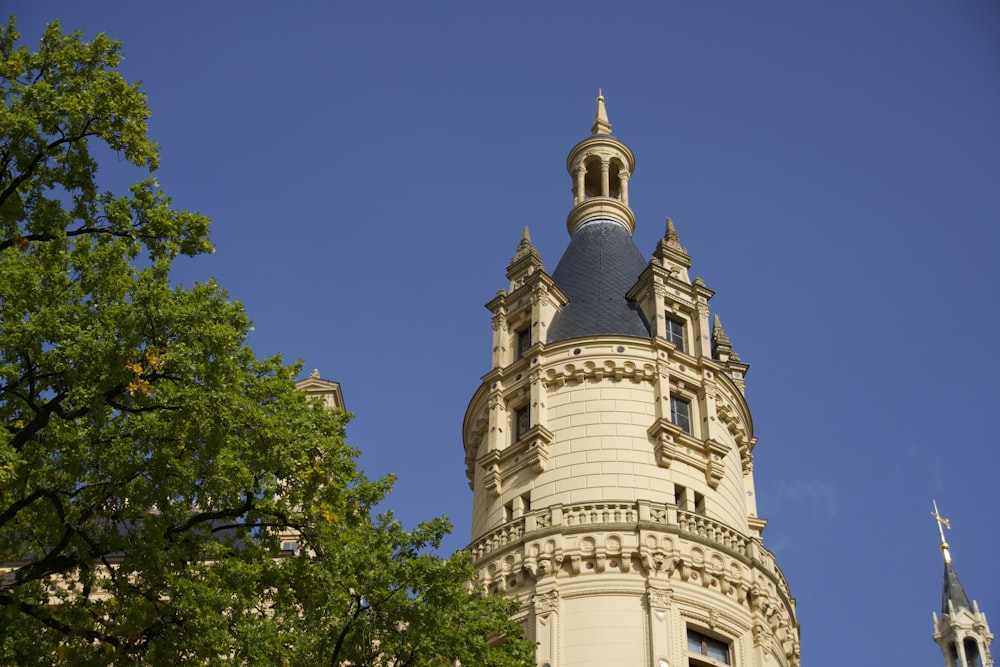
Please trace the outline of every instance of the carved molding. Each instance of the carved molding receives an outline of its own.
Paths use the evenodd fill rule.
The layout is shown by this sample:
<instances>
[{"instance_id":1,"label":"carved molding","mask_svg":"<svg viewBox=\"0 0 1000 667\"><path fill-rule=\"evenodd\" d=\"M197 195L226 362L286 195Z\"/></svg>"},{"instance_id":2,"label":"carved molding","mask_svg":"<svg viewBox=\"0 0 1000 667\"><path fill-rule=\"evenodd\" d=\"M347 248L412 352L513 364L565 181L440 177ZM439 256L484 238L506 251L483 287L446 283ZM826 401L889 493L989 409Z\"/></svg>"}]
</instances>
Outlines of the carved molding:
<instances>
[{"instance_id":1,"label":"carved molding","mask_svg":"<svg viewBox=\"0 0 1000 667\"><path fill-rule=\"evenodd\" d=\"M666 589L649 588L647 594L648 604L651 609L659 609L666 610L671 607L673 596L673 589L668 588Z\"/></svg>"},{"instance_id":2,"label":"carved molding","mask_svg":"<svg viewBox=\"0 0 1000 667\"><path fill-rule=\"evenodd\" d=\"M586 380L599 381L606 378L618 381L628 379L634 382L653 382L656 377L656 365L648 363L638 365L631 361L607 360L599 364L592 361L587 361L579 365L572 363L564 364L561 369L550 368L546 370L542 379L546 388L573 383L580 383Z\"/></svg>"},{"instance_id":3,"label":"carved molding","mask_svg":"<svg viewBox=\"0 0 1000 667\"><path fill-rule=\"evenodd\" d=\"M550 592L536 594L533 596L532 601L535 613L541 615L547 615L551 613L558 612L559 608L559 595L557 591L548 591Z\"/></svg>"}]
</instances>

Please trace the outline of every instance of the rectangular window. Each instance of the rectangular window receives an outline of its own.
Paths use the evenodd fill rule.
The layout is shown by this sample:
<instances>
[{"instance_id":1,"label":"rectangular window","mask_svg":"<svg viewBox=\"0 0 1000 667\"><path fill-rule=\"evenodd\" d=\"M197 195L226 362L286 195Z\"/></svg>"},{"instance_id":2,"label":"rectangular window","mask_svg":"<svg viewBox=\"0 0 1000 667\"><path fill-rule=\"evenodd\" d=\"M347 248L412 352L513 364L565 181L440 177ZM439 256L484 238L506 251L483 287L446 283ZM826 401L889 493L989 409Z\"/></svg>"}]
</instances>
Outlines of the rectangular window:
<instances>
[{"instance_id":1,"label":"rectangular window","mask_svg":"<svg viewBox=\"0 0 1000 667\"><path fill-rule=\"evenodd\" d=\"M686 509L687 489L683 486L675 484L674 487L674 504L681 509Z\"/></svg>"},{"instance_id":2,"label":"rectangular window","mask_svg":"<svg viewBox=\"0 0 1000 667\"><path fill-rule=\"evenodd\" d=\"M514 441L520 440L527 432L531 428L530 419L530 410L528 404L514 410L514 422L513 426L514 436Z\"/></svg>"},{"instance_id":3,"label":"rectangular window","mask_svg":"<svg viewBox=\"0 0 1000 667\"><path fill-rule=\"evenodd\" d=\"M672 395L670 398L671 420L674 424L680 427L686 434L692 434L691 425L691 411L690 402Z\"/></svg>"},{"instance_id":4,"label":"rectangular window","mask_svg":"<svg viewBox=\"0 0 1000 667\"><path fill-rule=\"evenodd\" d=\"M667 340L675 345L676 349L682 352L687 352L686 347L685 325L683 321L673 319L666 316L665 321L665 329L664 333Z\"/></svg>"},{"instance_id":5,"label":"rectangular window","mask_svg":"<svg viewBox=\"0 0 1000 667\"><path fill-rule=\"evenodd\" d=\"M531 335L530 328L526 327L515 332L515 359L521 359L531 346Z\"/></svg>"},{"instance_id":6,"label":"rectangular window","mask_svg":"<svg viewBox=\"0 0 1000 667\"><path fill-rule=\"evenodd\" d=\"M705 503L705 499L704 495L694 491L694 510L696 514L704 515L706 512Z\"/></svg>"},{"instance_id":7,"label":"rectangular window","mask_svg":"<svg viewBox=\"0 0 1000 667\"><path fill-rule=\"evenodd\" d=\"M729 645L727 642L707 636L689 628L687 632L688 653L708 658L719 664L723 664L727 665L731 664ZM689 661L691 665L705 664L696 661Z\"/></svg>"},{"instance_id":8,"label":"rectangular window","mask_svg":"<svg viewBox=\"0 0 1000 667\"><path fill-rule=\"evenodd\" d=\"M522 495L521 498L522 513L530 512L531 509L530 492Z\"/></svg>"}]
</instances>

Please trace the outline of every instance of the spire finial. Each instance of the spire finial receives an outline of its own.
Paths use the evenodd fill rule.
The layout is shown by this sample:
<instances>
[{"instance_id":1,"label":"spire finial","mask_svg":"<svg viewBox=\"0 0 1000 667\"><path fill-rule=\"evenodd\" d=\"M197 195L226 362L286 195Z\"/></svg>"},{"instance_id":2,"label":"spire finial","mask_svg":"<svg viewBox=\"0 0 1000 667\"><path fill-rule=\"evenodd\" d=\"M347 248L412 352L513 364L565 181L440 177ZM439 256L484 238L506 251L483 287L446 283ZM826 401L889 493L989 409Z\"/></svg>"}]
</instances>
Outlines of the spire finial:
<instances>
[{"instance_id":1,"label":"spire finial","mask_svg":"<svg viewBox=\"0 0 1000 667\"><path fill-rule=\"evenodd\" d=\"M533 253L537 253L531 241L529 229L526 225L522 231L515 255L515 259Z\"/></svg>"},{"instance_id":2,"label":"spire finial","mask_svg":"<svg viewBox=\"0 0 1000 667\"><path fill-rule=\"evenodd\" d=\"M950 529L950 521L946 518L942 517L939 512L936 504L936 500L932 500L934 508L934 512L932 514L937 522L941 543L940 548L943 554L944 562L949 564L951 561L949 547L946 541L943 530L945 528Z\"/></svg>"},{"instance_id":3,"label":"spire finial","mask_svg":"<svg viewBox=\"0 0 1000 667\"><path fill-rule=\"evenodd\" d=\"M591 129L592 134L611 134L611 125L606 112L604 97L601 89L599 87L599 93L597 99L597 106L594 123Z\"/></svg>"},{"instance_id":4,"label":"spire finial","mask_svg":"<svg viewBox=\"0 0 1000 667\"><path fill-rule=\"evenodd\" d=\"M525 258L531 258L530 264L539 270L543 268L540 256L537 250L531 241L529 229L525 226L522 231L514 256L509 267L508 275L509 279L513 275L509 272L514 268L514 263L519 262ZM514 287L513 285L510 290L513 291ZM529 273L534 270L536 269L530 269Z\"/></svg>"},{"instance_id":5,"label":"spire finial","mask_svg":"<svg viewBox=\"0 0 1000 667\"><path fill-rule=\"evenodd\" d=\"M722 325L720 316L716 313L714 314L713 329L713 339L720 345L730 346L731 342Z\"/></svg>"},{"instance_id":6,"label":"spire finial","mask_svg":"<svg viewBox=\"0 0 1000 667\"><path fill-rule=\"evenodd\" d=\"M666 228L664 237L668 246L686 253L686 250L682 246L672 219L668 217L666 220Z\"/></svg>"}]
</instances>

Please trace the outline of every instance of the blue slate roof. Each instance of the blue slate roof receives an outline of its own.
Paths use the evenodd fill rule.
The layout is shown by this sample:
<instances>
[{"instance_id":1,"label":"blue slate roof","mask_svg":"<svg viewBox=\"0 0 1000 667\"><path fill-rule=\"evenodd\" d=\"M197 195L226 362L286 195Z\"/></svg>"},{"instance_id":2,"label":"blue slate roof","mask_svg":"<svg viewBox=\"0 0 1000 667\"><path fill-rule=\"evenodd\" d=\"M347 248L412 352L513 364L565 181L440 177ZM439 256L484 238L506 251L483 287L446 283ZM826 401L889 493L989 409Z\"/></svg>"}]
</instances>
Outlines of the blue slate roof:
<instances>
[{"instance_id":1,"label":"blue slate roof","mask_svg":"<svg viewBox=\"0 0 1000 667\"><path fill-rule=\"evenodd\" d=\"M569 298L569 302L555 317L548 331L547 343L583 336L616 334L649 338L650 329L637 306L625 297L647 265L646 260L636 246L630 233L620 224L610 221L598 220L589 222L578 228L552 276L555 282Z\"/></svg>"},{"instance_id":2,"label":"blue slate roof","mask_svg":"<svg viewBox=\"0 0 1000 667\"><path fill-rule=\"evenodd\" d=\"M944 569L944 583L942 599L942 614L949 614L948 602L951 601L956 611L963 608L968 609L972 608L967 595L961 583L955 570L950 562L946 562Z\"/></svg>"}]
</instances>

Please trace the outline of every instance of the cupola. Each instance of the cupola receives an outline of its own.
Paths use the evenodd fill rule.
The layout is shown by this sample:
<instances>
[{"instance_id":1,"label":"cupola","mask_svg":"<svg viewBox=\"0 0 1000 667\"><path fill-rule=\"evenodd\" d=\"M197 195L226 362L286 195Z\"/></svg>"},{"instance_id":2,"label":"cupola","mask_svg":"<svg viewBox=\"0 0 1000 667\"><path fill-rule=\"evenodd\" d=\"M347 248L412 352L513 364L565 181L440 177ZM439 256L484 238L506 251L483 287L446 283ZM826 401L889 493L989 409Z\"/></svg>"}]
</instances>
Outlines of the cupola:
<instances>
[{"instance_id":1,"label":"cupola","mask_svg":"<svg viewBox=\"0 0 1000 667\"><path fill-rule=\"evenodd\" d=\"M583 225L596 220L615 222L626 228L630 234L635 230L635 217L628 204L628 182L635 165L634 156L626 145L611 135L611 125L608 119L603 94L599 91L594 123L591 130L591 135L572 148L567 159L567 168L573 180L574 205L567 218L567 227L571 236Z\"/></svg>"}]
</instances>

